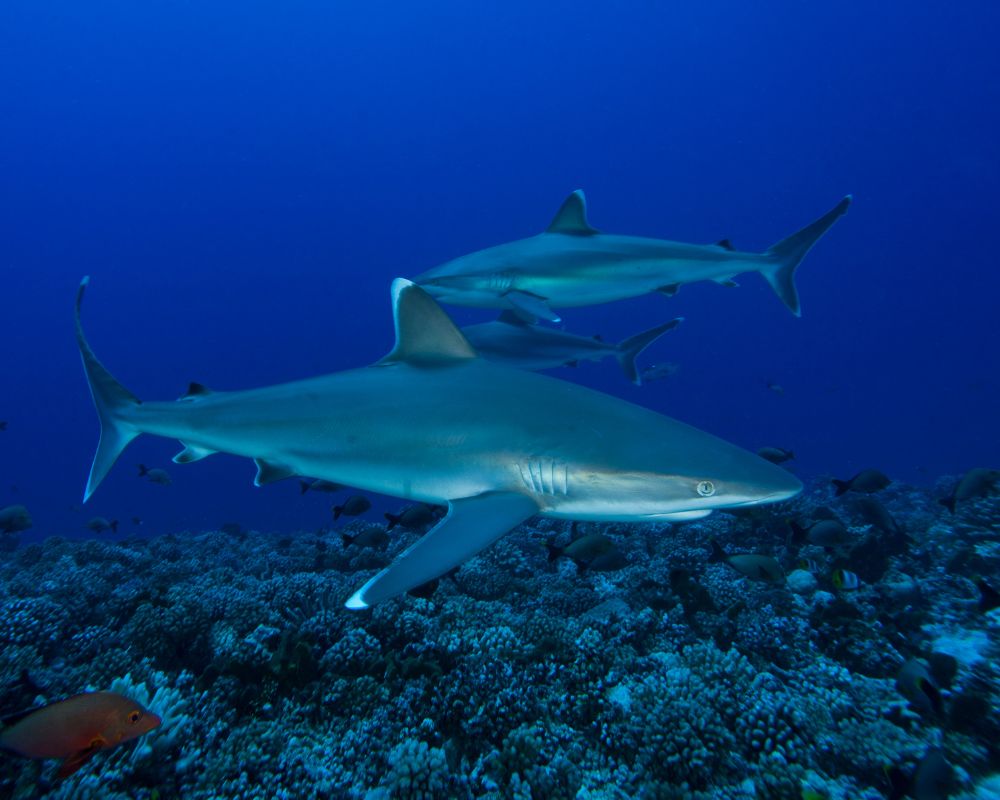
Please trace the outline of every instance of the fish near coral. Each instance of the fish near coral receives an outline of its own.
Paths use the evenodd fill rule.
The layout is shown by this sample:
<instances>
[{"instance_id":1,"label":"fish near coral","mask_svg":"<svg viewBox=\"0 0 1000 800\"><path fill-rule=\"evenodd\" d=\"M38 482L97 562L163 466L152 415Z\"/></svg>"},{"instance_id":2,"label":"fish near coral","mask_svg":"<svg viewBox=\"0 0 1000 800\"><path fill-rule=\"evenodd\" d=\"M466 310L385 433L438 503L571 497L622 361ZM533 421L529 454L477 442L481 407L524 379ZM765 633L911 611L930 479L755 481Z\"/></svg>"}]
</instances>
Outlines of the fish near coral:
<instances>
[{"instance_id":1,"label":"fish near coral","mask_svg":"<svg viewBox=\"0 0 1000 800\"><path fill-rule=\"evenodd\" d=\"M346 500L343 504L333 506L332 511L334 520L338 519L342 516L357 516L367 511L371 508L371 503L369 499L362 495L353 495Z\"/></svg>"},{"instance_id":2,"label":"fish near coral","mask_svg":"<svg viewBox=\"0 0 1000 800\"><path fill-rule=\"evenodd\" d=\"M117 534L118 520L112 520L110 521L102 517L94 517L85 526L94 533L101 533L107 530Z\"/></svg>"},{"instance_id":3,"label":"fish near coral","mask_svg":"<svg viewBox=\"0 0 1000 800\"><path fill-rule=\"evenodd\" d=\"M340 491L345 487L341 484L322 479L314 479L310 481L304 480L300 480L300 494L305 494L310 491L317 491L327 493L335 493Z\"/></svg>"},{"instance_id":4,"label":"fish near coral","mask_svg":"<svg viewBox=\"0 0 1000 800\"><path fill-rule=\"evenodd\" d=\"M779 447L765 446L757 450L757 455L775 464L780 464L795 459L795 455L793 451L784 449Z\"/></svg>"},{"instance_id":5,"label":"fish near coral","mask_svg":"<svg viewBox=\"0 0 1000 800\"><path fill-rule=\"evenodd\" d=\"M158 727L162 723L160 718L129 698L110 692L90 692L76 695L30 712L0 733L0 747L30 758L63 760L56 776L64 778L76 772L100 750L111 748L136 738Z\"/></svg>"},{"instance_id":6,"label":"fish near coral","mask_svg":"<svg viewBox=\"0 0 1000 800\"><path fill-rule=\"evenodd\" d=\"M383 514L388 523L385 531L389 531L398 526L409 530L418 529L437 522L438 518L437 508L424 503L418 503L405 508L398 514L393 514L389 512Z\"/></svg>"},{"instance_id":7,"label":"fish near coral","mask_svg":"<svg viewBox=\"0 0 1000 800\"><path fill-rule=\"evenodd\" d=\"M1000 470L981 468L972 468L958 481L950 496L938 501L954 514L958 503L974 498L986 496L995 490L1000 482Z\"/></svg>"},{"instance_id":8,"label":"fish near coral","mask_svg":"<svg viewBox=\"0 0 1000 800\"><path fill-rule=\"evenodd\" d=\"M930 713L941 714L943 710L943 703L939 688L930 673L928 665L921 659L913 658L904 663L897 675L896 688L910 703L913 707L923 713Z\"/></svg>"},{"instance_id":9,"label":"fish near coral","mask_svg":"<svg viewBox=\"0 0 1000 800\"><path fill-rule=\"evenodd\" d=\"M861 581L856 573L843 569L835 569L831 575L831 581L836 589L840 591L854 591L859 588Z\"/></svg>"},{"instance_id":10,"label":"fish near coral","mask_svg":"<svg viewBox=\"0 0 1000 800\"><path fill-rule=\"evenodd\" d=\"M712 552L709 558L709 563L724 562L742 575L750 580L767 583L784 583L785 577L783 569L773 557L756 554L747 554L727 555L715 539L710 542Z\"/></svg>"},{"instance_id":11,"label":"fish near coral","mask_svg":"<svg viewBox=\"0 0 1000 800\"><path fill-rule=\"evenodd\" d=\"M146 478L149 482L160 485L167 486L172 485L172 480L166 470L159 468L150 468L143 464L138 464L138 476Z\"/></svg>"},{"instance_id":12,"label":"fish near coral","mask_svg":"<svg viewBox=\"0 0 1000 800\"><path fill-rule=\"evenodd\" d=\"M27 508L22 505L14 505L0 509L0 533L17 533L28 529L32 527L32 518Z\"/></svg>"},{"instance_id":13,"label":"fish near coral","mask_svg":"<svg viewBox=\"0 0 1000 800\"><path fill-rule=\"evenodd\" d=\"M847 480L832 479L831 483L835 488L835 495L839 497L849 491L871 494L880 491L885 488L891 483L891 479L878 470L874 469L865 469Z\"/></svg>"}]
</instances>

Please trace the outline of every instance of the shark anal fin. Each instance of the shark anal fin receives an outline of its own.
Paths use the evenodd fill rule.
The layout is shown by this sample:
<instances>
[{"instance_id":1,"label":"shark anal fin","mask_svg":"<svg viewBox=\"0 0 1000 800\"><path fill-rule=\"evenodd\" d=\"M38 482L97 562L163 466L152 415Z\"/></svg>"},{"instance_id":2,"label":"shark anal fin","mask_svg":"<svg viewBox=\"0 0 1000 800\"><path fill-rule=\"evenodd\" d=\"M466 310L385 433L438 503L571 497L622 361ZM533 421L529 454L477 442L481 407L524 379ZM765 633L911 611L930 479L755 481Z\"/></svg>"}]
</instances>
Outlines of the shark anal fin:
<instances>
[{"instance_id":1,"label":"shark anal fin","mask_svg":"<svg viewBox=\"0 0 1000 800\"><path fill-rule=\"evenodd\" d=\"M539 318L554 322L560 322L561 318L550 308L544 298L529 293L514 290L506 292L503 296L511 310L527 322L533 323Z\"/></svg>"},{"instance_id":2,"label":"shark anal fin","mask_svg":"<svg viewBox=\"0 0 1000 800\"><path fill-rule=\"evenodd\" d=\"M477 358L478 354L458 328L430 295L417 285L403 278L397 278L392 285L392 293L396 340L395 348L378 363L389 364L403 362L418 365L432 365Z\"/></svg>"},{"instance_id":3,"label":"shark anal fin","mask_svg":"<svg viewBox=\"0 0 1000 800\"><path fill-rule=\"evenodd\" d=\"M183 464L192 463L214 454L216 451L194 445L184 443L183 449L175 455L172 459L174 463Z\"/></svg>"},{"instance_id":4,"label":"shark anal fin","mask_svg":"<svg viewBox=\"0 0 1000 800\"><path fill-rule=\"evenodd\" d=\"M587 220L586 202L583 190L576 190L568 196L548 227L546 232L582 236L596 235L599 231L590 226Z\"/></svg>"},{"instance_id":5,"label":"shark anal fin","mask_svg":"<svg viewBox=\"0 0 1000 800\"><path fill-rule=\"evenodd\" d=\"M537 504L527 495L510 492L488 492L475 496L451 501L447 516L419 540L405 551L387 568L371 579L346 602L347 609L360 610L399 595L442 575L483 550L517 525L538 512Z\"/></svg>"},{"instance_id":6,"label":"shark anal fin","mask_svg":"<svg viewBox=\"0 0 1000 800\"><path fill-rule=\"evenodd\" d=\"M656 291L668 297L672 297L676 295L680 287L680 283L675 283L662 286L657 288Z\"/></svg>"},{"instance_id":7,"label":"shark anal fin","mask_svg":"<svg viewBox=\"0 0 1000 800\"><path fill-rule=\"evenodd\" d=\"M261 486L273 483L293 476L297 473L288 466L260 459L254 459L258 471L254 481L255 486Z\"/></svg>"},{"instance_id":8,"label":"shark anal fin","mask_svg":"<svg viewBox=\"0 0 1000 800\"><path fill-rule=\"evenodd\" d=\"M191 382L186 392L177 399L180 401L193 400L197 398L212 394L212 391L202 384L195 382Z\"/></svg>"}]
</instances>

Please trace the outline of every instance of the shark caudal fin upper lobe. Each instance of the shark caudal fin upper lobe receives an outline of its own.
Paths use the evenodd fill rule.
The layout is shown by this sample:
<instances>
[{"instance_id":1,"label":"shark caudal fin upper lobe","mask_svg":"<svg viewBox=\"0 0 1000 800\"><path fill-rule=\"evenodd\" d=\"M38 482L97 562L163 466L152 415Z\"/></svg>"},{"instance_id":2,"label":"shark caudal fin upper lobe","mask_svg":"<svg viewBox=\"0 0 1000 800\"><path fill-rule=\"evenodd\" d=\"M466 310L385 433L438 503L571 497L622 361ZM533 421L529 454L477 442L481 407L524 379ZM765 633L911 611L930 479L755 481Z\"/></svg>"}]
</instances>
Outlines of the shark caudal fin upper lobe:
<instances>
[{"instance_id":1,"label":"shark caudal fin upper lobe","mask_svg":"<svg viewBox=\"0 0 1000 800\"><path fill-rule=\"evenodd\" d=\"M799 264L812 247L834 223L841 216L846 213L853 199L849 194L839 202L835 207L815 221L769 248L763 255L769 257L769 263L759 270L778 296L796 316L802 315L797 291L794 281L794 273Z\"/></svg>"},{"instance_id":2,"label":"shark caudal fin upper lobe","mask_svg":"<svg viewBox=\"0 0 1000 800\"><path fill-rule=\"evenodd\" d=\"M139 431L125 421L124 416L127 411L139 405L140 401L117 381L95 356L84 334L80 318L80 311L85 291L90 277L85 277L81 282L76 296L75 315L76 336L92 396L100 421L101 429L99 442L84 495L84 503L91 496L127 445L138 435Z\"/></svg>"},{"instance_id":3,"label":"shark caudal fin upper lobe","mask_svg":"<svg viewBox=\"0 0 1000 800\"><path fill-rule=\"evenodd\" d=\"M620 365L627 378L634 384L641 385L641 377L635 365L635 359L640 353L666 332L676 327L683 321L683 317L679 317L619 342L617 357Z\"/></svg>"}]
</instances>

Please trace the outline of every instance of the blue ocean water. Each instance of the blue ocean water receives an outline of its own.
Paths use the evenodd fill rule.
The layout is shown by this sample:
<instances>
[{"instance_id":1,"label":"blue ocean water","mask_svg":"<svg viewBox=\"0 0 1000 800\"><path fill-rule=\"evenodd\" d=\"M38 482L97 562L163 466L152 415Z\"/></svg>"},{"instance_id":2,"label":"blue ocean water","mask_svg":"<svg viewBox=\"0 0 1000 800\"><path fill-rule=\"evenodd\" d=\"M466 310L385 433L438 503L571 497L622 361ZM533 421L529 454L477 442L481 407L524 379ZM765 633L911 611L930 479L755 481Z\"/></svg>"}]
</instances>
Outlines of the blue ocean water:
<instances>
[{"instance_id":1,"label":"blue ocean water","mask_svg":"<svg viewBox=\"0 0 1000 800\"><path fill-rule=\"evenodd\" d=\"M609 360L553 374L644 405L752 450L769 444L795 450L794 471L809 483L875 466L931 503L937 478L999 461L995 226L1000 185L1000 57L994 33L1000 14L996 3L755 3L467 3L173 2L37 3L14 0L0 4L0 271L2 277L0 431L0 507L24 503L35 523L22 541L91 537L84 525L95 515L122 520L119 536L212 530L227 520L264 531L290 533L330 526L329 495L301 494L294 481L254 489L252 463L222 454L183 468L169 463L177 443L145 436L131 445L90 503L80 504L99 430L72 333L72 302L80 277L92 276L84 322L97 356L140 399L174 399L194 380L222 390L259 386L370 364L393 346L389 284L470 251L542 231L570 190L585 189L592 223L601 230L705 243L729 237L740 249L763 250L853 193L853 208L809 254L797 274L804 315L793 317L758 276L745 275L736 290L705 283L683 287L676 297L651 296L563 312L566 330L617 340L681 314L686 322L645 352L640 363L677 362L677 375L637 388ZM174 484L166 488L137 478L136 464L168 468ZM491 319L491 312L447 307L460 325ZM375 512L398 507L396 500L378 499Z\"/></svg>"}]
</instances>

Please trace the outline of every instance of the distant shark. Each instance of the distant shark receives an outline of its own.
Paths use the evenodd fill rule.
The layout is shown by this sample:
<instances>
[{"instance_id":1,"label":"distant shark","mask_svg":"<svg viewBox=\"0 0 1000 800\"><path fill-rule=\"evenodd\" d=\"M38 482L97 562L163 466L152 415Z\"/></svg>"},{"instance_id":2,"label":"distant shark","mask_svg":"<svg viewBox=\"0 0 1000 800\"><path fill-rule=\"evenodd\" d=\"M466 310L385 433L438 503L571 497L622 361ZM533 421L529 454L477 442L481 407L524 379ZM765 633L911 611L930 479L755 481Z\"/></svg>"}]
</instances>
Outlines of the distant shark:
<instances>
[{"instance_id":1,"label":"distant shark","mask_svg":"<svg viewBox=\"0 0 1000 800\"><path fill-rule=\"evenodd\" d=\"M641 377L635 366L636 357L663 334L677 326L684 319L679 317L617 343L604 342L600 337L587 337L535 324L510 311L503 311L495 321L463 327L462 333L479 354L492 361L523 369L542 370L566 365L574 366L581 360L599 361L609 356L616 357L627 378L637 385L641 385Z\"/></svg>"},{"instance_id":2,"label":"distant shark","mask_svg":"<svg viewBox=\"0 0 1000 800\"><path fill-rule=\"evenodd\" d=\"M118 382L96 358L83 333L79 314L87 282L84 278L76 299L76 336L101 426L101 435L84 496L86 502L131 440L143 432L178 439L184 447L173 460L186 464L220 451L255 459L258 485L299 474L449 508L445 518L346 601L348 609L361 609L396 596L448 572L532 516L601 521L683 520L703 517L715 509L778 502L799 493L802 484L787 471L708 434L627 402L563 381L482 360L429 294L405 279L396 279L392 288L396 336L395 349L372 366L269 387L233 392L214 392L196 383L176 402L141 402Z\"/></svg>"},{"instance_id":3,"label":"distant shark","mask_svg":"<svg viewBox=\"0 0 1000 800\"><path fill-rule=\"evenodd\" d=\"M747 272L759 272L793 313L800 316L800 306L793 273L815 243L849 207L852 197L847 196L822 217L761 253L737 251L727 239L711 245L688 244L658 239L600 233L588 223L584 193L578 190L569 195L547 229L541 234L471 253L424 272L413 280L437 299L455 305L513 310L527 319L561 320L553 309L599 304L656 292L672 297L683 284L706 280L734 286L734 276Z\"/></svg>"}]
</instances>

